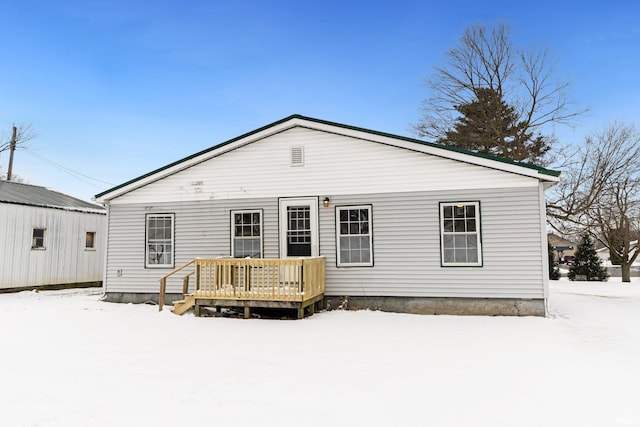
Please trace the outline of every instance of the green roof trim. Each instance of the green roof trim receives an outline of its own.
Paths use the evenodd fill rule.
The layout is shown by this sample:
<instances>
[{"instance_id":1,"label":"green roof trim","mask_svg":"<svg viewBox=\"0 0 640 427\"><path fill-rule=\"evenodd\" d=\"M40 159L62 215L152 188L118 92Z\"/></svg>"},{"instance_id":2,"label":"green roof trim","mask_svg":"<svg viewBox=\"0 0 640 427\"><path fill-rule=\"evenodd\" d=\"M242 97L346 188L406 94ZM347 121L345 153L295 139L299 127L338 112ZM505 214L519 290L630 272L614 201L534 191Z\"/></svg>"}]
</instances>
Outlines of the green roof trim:
<instances>
[{"instance_id":1,"label":"green roof trim","mask_svg":"<svg viewBox=\"0 0 640 427\"><path fill-rule=\"evenodd\" d=\"M96 194L94 198L99 198L109 193L125 187L136 182L175 166L232 143L294 119L299 119L320 124L332 126L371 134L405 141L444 150L495 161L506 164L524 167L530 169L535 170L542 174L554 177L560 176L561 172L522 162L518 162L508 159L496 156L474 152L455 147L425 141L417 139L373 130L314 118L309 117L297 114L294 114L254 130L208 148L159 168L100 193Z\"/></svg>"}]
</instances>

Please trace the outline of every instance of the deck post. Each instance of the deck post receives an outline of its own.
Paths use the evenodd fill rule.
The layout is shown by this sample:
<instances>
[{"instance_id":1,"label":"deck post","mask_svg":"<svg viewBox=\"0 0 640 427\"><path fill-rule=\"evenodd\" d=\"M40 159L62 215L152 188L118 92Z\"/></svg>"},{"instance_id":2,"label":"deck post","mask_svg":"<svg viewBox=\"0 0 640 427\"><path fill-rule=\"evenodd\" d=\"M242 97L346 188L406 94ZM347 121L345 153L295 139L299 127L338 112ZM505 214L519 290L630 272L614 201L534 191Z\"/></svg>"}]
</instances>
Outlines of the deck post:
<instances>
[{"instance_id":1,"label":"deck post","mask_svg":"<svg viewBox=\"0 0 640 427\"><path fill-rule=\"evenodd\" d=\"M201 264L198 262L196 262L195 271L195 278L194 293L195 295L196 291L200 290L200 286L201 268Z\"/></svg>"},{"instance_id":2,"label":"deck post","mask_svg":"<svg viewBox=\"0 0 640 427\"><path fill-rule=\"evenodd\" d=\"M183 277L183 295L184 295L188 294L189 284L190 275L187 275Z\"/></svg>"},{"instance_id":3,"label":"deck post","mask_svg":"<svg viewBox=\"0 0 640 427\"><path fill-rule=\"evenodd\" d=\"M249 319L251 314L251 308L249 306L245 306L244 309L244 319Z\"/></svg>"},{"instance_id":4,"label":"deck post","mask_svg":"<svg viewBox=\"0 0 640 427\"><path fill-rule=\"evenodd\" d=\"M165 303L166 285L166 277L164 277L160 279L160 290L158 299L159 311L162 311Z\"/></svg>"}]
</instances>

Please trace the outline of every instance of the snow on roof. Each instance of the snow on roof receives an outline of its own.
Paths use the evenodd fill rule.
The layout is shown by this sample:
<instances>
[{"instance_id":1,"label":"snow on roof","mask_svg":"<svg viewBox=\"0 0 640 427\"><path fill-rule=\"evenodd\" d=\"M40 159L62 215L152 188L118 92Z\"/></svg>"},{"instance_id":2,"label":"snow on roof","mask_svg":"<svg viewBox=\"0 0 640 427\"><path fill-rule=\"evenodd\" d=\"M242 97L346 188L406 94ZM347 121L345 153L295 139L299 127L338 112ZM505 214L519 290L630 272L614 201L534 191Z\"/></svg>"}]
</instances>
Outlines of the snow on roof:
<instances>
[{"instance_id":1,"label":"snow on roof","mask_svg":"<svg viewBox=\"0 0 640 427\"><path fill-rule=\"evenodd\" d=\"M69 210L94 213L105 214L105 211L103 207L74 197L63 193L39 186L8 181L0 181L0 203L6 203L49 208Z\"/></svg>"}]
</instances>

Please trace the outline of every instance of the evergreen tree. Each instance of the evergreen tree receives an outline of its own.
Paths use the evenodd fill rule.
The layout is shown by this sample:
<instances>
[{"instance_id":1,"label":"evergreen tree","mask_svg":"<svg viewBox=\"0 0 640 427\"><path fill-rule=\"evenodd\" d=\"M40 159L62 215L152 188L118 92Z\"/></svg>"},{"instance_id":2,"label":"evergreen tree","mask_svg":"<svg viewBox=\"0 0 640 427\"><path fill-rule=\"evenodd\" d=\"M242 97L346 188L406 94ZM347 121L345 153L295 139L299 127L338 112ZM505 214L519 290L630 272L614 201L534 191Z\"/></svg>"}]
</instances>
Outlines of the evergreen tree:
<instances>
[{"instance_id":1,"label":"evergreen tree","mask_svg":"<svg viewBox=\"0 0 640 427\"><path fill-rule=\"evenodd\" d=\"M555 252L552 245L548 242L548 253L549 275L550 280L557 280L562 276L559 269L557 260L555 258Z\"/></svg>"},{"instance_id":2,"label":"evergreen tree","mask_svg":"<svg viewBox=\"0 0 640 427\"><path fill-rule=\"evenodd\" d=\"M590 236L586 233L582 235L580 243L578 245L575 255L575 263L571 268L568 274L570 280L577 280L581 279L589 281L606 281L608 277L606 270L602 265L602 261L598 256L595 249L594 244Z\"/></svg>"},{"instance_id":3,"label":"evergreen tree","mask_svg":"<svg viewBox=\"0 0 640 427\"><path fill-rule=\"evenodd\" d=\"M517 161L524 161L536 164L542 163L544 157L551 147L547 139L540 135L535 135L529 130L524 122L519 122L516 110L505 102L498 91L488 88L479 88L475 90L476 98L470 102L454 106L459 115L453 125L438 142L481 153L498 156Z\"/></svg>"}]
</instances>

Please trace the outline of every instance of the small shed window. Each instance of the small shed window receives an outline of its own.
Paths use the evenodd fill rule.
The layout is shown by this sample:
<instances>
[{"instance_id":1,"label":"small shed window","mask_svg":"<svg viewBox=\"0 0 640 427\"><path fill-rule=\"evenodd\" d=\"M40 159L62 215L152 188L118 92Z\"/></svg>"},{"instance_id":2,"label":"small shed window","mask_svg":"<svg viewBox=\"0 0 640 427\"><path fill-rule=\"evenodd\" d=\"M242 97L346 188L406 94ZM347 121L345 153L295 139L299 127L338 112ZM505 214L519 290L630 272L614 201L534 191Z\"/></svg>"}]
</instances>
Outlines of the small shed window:
<instances>
[{"instance_id":1,"label":"small shed window","mask_svg":"<svg viewBox=\"0 0 640 427\"><path fill-rule=\"evenodd\" d=\"M441 266L482 266L481 233L480 206L479 202L457 202L455 203L440 203L441 257Z\"/></svg>"},{"instance_id":2,"label":"small shed window","mask_svg":"<svg viewBox=\"0 0 640 427\"><path fill-rule=\"evenodd\" d=\"M32 240L32 249L45 249L45 229L43 228L35 228L33 229Z\"/></svg>"},{"instance_id":3,"label":"small shed window","mask_svg":"<svg viewBox=\"0 0 640 427\"><path fill-rule=\"evenodd\" d=\"M86 234L85 247L87 249L94 249L95 247L95 232L87 232Z\"/></svg>"}]
</instances>

